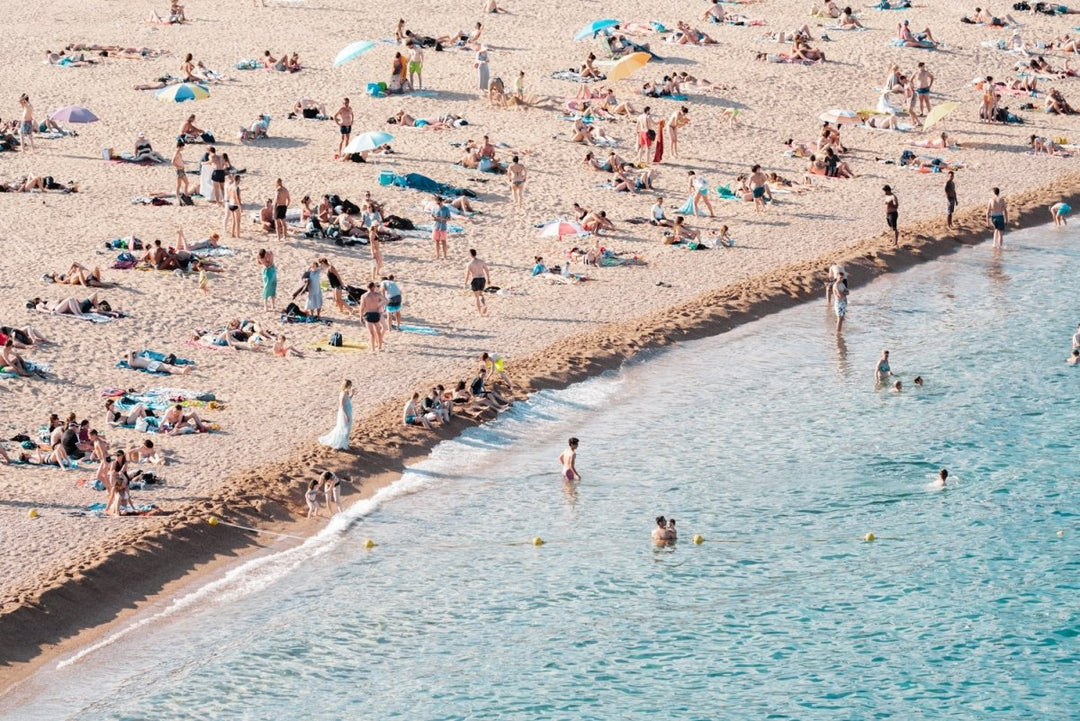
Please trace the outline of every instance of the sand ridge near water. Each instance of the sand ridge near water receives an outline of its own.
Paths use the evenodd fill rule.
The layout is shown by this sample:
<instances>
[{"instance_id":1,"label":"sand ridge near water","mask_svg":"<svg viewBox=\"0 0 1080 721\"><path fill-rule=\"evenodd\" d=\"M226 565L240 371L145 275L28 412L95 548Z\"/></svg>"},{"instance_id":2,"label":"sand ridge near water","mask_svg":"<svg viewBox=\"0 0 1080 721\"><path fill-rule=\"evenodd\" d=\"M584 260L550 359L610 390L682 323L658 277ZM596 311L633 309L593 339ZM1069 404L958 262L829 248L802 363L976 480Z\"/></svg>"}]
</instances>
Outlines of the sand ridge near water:
<instances>
[{"instance_id":1,"label":"sand ridge near water","mask_svg":"<svg viewBox=\"0 0 1080 721\"><path fill-rule=\"evenodd\" d=\"M1034 157L1024 151L1028 134L1076 137L1077 119L1024 111L1025 126L978 124L975 75L1006 76L1019 57L980 46L1011 33L959 23L959 3L895 12L861 11L868 32L828 31L827 64L809 67L754 62L753 53L788 50L761 37L810 23L816 39L821 31L804 2L765 0L740 9L765 26L713 26L696 20L707 4L623 2L608 6L557 0L536 6L508 1L511 14L479 16L479 5L398 2L392 9L308 0L255 9L247 2L185 2L188 23L172 27L146 24L153 3L56 2L45 6L20 0L6 4L0 118L17 117L19 93L29 93L39 120L60 104L86 104L102 121L77 127L78 137L37 139L34 153L0 153L0 180L43 174L80 183L80 194L0 194L4 251L0 255L0 325L33 325L57 344L22 353L28 360L51 364L52 380L0 380L0 437L35 431L52 411L104 424L102 389L172 386L214 393L225 405L204 415L222 427L221 434L154 438L170 455L163 489L133 493L137 503L155 503L170 516L109 519L72 515L105 497L76 484L92 471L0 467L2 614L41 602L43 589L75 583L120 549L146 550L139 537L167 546L183 526L201 522L208 510L275 515L301 503L300 483L315 468L344 468L356 478L394 468L429 445L433 437L400 427L400 407L411 392L472 375L482 350L498 351L523 386L563 383L641 349L686 336L680 325L715 329L717 313L748 319L779 297L803 298L818 292L826 261L870 255L868 269L927 254L922 250L888 253L880 188L888 182L899 194L904 241L926 248L942 235L943 177L876 163L874 157L895 158L920 134L844 129L854 180L819 179L811 191L785 194L762 216L749 204L713 199L717 219L690 219L696 229L730 227L736 248L693 253L661 244L657 229L623 221L647 215L656 195L664 195L670 215L686 198L688 169L725 184L754 164L800 181L807 162L784 156L784 139L814 140L826 109L872 107L892 61L908 72L922 59L936 75L933 100L962 103L944 127L966 147L957 151L925 151L964 162L956 178L965 228L945 245L987 237L981 214L991 186L1000 184L1021 224L1049 220L1046 206L1076 189L1073 159ZM331 191L358 202L368 189L395 214L425 221L420 193L379 187L377 176L384 167L475 189L482 212L450 240L451 261L433 261L430 239L412 238L384 246L385 266L405 291L405 322L435 328L439 335L394 333L385 353L308 353L307 359L276 359L265 353L214 353L183 344L191 330L236 317L257 317L301 347L337 329L349 340L367 342L359 318L339 316L328 296L323 308L334 327L282 325L261 310L257 249L274 249L279 271L279 305L284 305L310 260L327 255L351 284L367 279L368 251L293 237L282 244L249 225L246 216L268 198L276 178L282 178L295 199ZM421 35L453 34L483 21L492 71L509 85L524 68L527 93L555 97L558 108L581 87L546 76L583 59L597 43L571 41L578 28L601 16L673 24L683 18L720 41L715 47L678 46L643 37L664 60L613 86L620 96L665 118L685 103L692 122L681 132L681 157L657 165L656 193L620 194L597 186L607 178L581 166L586 147L567 142L571 125L553 109L497 110L479 96L471 51L426 52L424 83L432 94L366 98L366 82L387 79L394 47L384 42L342 69L330 66L338 50L356 39L390 39L398 16ZM222 211L198 197L194 208L131 205L131 197L173 190L172 169L105 162L102 148L131 153L140 131L168 158L184 117L193 112L245 174L245 231L203 295L193 279L159 272L107 270L116 255L103 242L127 234L172 243L179 226L191 239L222 231ZM614 268L574 268L594 279L571 287L529 279L534 254L563 264L568 243L537 236L536 223L569 214L574 202L606 211L619 230L602 244L642 261ZM27 298L84 297L74 288L45 284L40 275L65 270L72 261L101 268L120 287L98 292L131 317L100 325L26 311ZM285 119L297 97L314 98L332 112L347 94L355 110L354 132L390 130L397 153L369 164L333 162L338 130L331 121ZM520 153L530 175L521 212L510 206L505 178L461 170L457 144L484 134ZM209 100L169 105L131 87L178 69L186 52L233 80L211 86ZM109 59L92 68L62 68L43 64L45 53L75 42L144 46L169 51L153 61ZM354 380L357 456L329 452L313 441L333 425L337 387L344 376ZM685 101L634 97L633 88L677 69L735 88L723 93L693 94ZM187 377L152 376L113 367L125 350L146 347L195 359L197 369ZM491 317L478 318L462 281L469 246L492 264L492 281L508 291L490 299ZM452 111L470 120L465 128L431 132L385 125L398 108L422 118ZM265 51L298 52L306 69L296 74L230 68ZM928 52L889 46L902 17L948 43L944 51ZM1070 19L1020 15L1024 40L1047 39L1071 30ZM270 139L241 145L235 135L262 113L271 114ZM624 157L634 157L632 122L601 123ZM127 448L145 437L129 430L108 430L109 440ZM1043 80L1076 103L1080 82ZM184 152L191 170L205 146ZM848 323L859 323L856 292ZM1006 98L1013 110L1029 98ZM160 563L183 563L162 551Z\"/></svg>"}]
</instances>

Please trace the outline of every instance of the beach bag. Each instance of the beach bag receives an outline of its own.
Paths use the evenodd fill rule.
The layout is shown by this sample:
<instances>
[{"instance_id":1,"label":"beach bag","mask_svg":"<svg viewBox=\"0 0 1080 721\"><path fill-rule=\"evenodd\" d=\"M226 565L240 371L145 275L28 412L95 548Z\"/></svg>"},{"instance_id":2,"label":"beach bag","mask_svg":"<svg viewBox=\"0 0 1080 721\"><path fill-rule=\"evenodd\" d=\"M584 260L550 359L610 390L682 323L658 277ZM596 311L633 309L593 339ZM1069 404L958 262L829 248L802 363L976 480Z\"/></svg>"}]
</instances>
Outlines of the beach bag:
<instances>
[{"instance_id":1,"label":"beach bag","mask_svg":"<svg viewBox=\"0 0 1080 721\"><path fill-rule=\"evenodd\" d=\"M328 341L328 345L332 347L343 347L343 340L342 336L340 332L333 332L329 337Z\"/></svg>"},{"instance_id":2,"label":"beach bag","mask_svg":"<svg viewBox=\"0 0 1080 721\"><path fill-rule=\"evenodd\" d=\"M201 140L206 143L212 143L216 142L213 134L209 131L205 131L200 134Z\"/></svg>"},{"instance_id":3,"label":"beach bag","mask_svg":"<svg viewBox=\"0 0 1080 721\"><path fill-rule=\"evenodd\" d=\"M184 193L180 193L178 197L179 205L184 206L193 206L194 204L192 199L190 195Z\"/></svg>"},{"instance_id":4,"label":"beach bag","mask_svg":"<svg viewBox=\"0 0 1080 721\"><path fill-rule=\"evenodd\" d=\"M290 302L286 307L283 314L288 317L304 316L305 314L295 302Z\"/></svg>"},{"instance_id":5,"label":"beach bag","mask_svg":"<svg viewBox=\"0 0 1080 721\"><path fill-rule=\"evenodd\" d=\"M394 215L388 215L385 220L384 223L386 227L396 230L415 230L415 225L410 219L401 217Z\"/></svg>"}]
</instances>

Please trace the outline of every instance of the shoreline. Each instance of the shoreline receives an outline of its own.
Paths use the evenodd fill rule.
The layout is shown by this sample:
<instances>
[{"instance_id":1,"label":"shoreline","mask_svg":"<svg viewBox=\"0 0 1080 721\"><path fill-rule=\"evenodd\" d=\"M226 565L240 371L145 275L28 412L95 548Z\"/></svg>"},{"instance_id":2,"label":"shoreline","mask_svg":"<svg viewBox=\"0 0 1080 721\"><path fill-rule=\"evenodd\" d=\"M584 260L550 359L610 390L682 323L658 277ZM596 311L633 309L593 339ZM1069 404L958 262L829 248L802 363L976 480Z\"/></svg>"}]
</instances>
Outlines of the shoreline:
<instances>
[{"instance_id":1,"label":"shoreline","mask_svg":"<svg viewBox=\"0 0 1080 721\"><path fill-rule=\"evenodd\" d=\"M366 497L399 478L407 464L426 455L438 442L456 436L467 424L432 432L401 427L397 404L385 403L356 425L365 432L353 435L353 448L347 455L322 449L312 440L297 448L290 458L232 474L222 491L174 510L148 531L144 526L131 526L98 546L95 562L57 572L43 585L15 589L0 615L0 694L5 694L44 664L94 639L149 605L237 560L269 547L257 534L224 526L210 527L205 520L208 515L267 531L308 535L315 530L303 519L295 479L327 467L364 484L360 493L350 494L350 502ZM533 355L513 362L510 371L519 389L510 396L518 401L539 390L565 387L599 373L619 367L626 359L679 342L722 334L739 325L821 296L826 267L836 262L846 266L853 289L887 272L896 272L990 238L980 209L970 208L956 216L956 229L947 230L941 217L903 228L903 244L896 248L886 232L840 249L699 295L693 299L644 316L564 338ZM1008 232L1050 223L1047 206L1060 200L1080 208L1080 172L1062 176L1046 186L1008 197L1013 218Z\"/></svg>"}]
</instances>

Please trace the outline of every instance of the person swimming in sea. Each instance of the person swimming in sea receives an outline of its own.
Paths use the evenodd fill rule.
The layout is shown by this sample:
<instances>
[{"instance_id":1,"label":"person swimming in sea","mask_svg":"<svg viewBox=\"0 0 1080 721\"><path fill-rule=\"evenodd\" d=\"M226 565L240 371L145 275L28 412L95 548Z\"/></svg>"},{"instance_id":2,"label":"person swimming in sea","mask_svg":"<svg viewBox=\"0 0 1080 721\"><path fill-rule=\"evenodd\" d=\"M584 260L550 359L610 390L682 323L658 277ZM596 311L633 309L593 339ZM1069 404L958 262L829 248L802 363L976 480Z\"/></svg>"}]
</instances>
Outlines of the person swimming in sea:
<instances>
[{"instance_id":1,"label":"person swimming in sea","mask_svg":"<svg viewBox=\"0 0 1080 721\"><path fill-rule=\"evenodd\" d=\"M672 540L671 531L669 531L668 524L666 518L662 515L655 518L656 526L653 530L651 536L652 540L658 545L662 545L666 544Z\"/></svg>"},{"instance_id":2,"label":"person swimming in sea","mask_svg":"<svg viewBox=\"0 0 1080 721\"><path fill-rule=\"evenodd\" d=\"M942 468L939 472L937 478L933 484L939 487L945 487L946 483L949 473L947 469Z\"/></svg>"},{"instance_id":3,"label":"person swimming in sea","mask_svg":"<svg viewBox=\"0 0 1080 721\"><path fill-rule=\"evenodd\" d=\"M902 382L899 380L897 380L893 383L891 391L895 393L901 393L903 389L902 386Z\"/></svg>"},{"instance_id":4,"label":"person swimming in sea","mask_svg":"<svg viewBox=\"0 0 1080 721\"><path fill-rule=\"evenodd\" d=\"M559 461L563 468L563 476L566 481L580 481L581 477L576 470L575 464L576 458L576 453L580 439L572 436L568 441L568 448L561 453L559 457Z\"/></svg>"},{"instance_id":5,"label":"person swimming in sea","mask_svg":"<svg viewBox=\"0 0 1080 721\"><path fill-rule=\"evenodd\" d=\"M1067 361L1071 365L1080 365L1080 349L1074 349L1071 354Z\"/></svg>"}]
</instances>

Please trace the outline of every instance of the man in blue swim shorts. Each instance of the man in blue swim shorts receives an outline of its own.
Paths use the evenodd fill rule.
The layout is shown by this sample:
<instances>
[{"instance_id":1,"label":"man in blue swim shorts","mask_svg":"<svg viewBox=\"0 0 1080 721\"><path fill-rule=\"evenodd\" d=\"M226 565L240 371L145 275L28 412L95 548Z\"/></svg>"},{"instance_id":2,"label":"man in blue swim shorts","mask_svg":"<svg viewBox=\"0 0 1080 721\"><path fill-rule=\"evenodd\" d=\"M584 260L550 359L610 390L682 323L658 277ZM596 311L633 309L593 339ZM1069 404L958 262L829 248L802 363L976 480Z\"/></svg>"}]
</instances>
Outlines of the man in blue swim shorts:
<instances>
[{"instance_id":1,"label":"man in blue swim shorts","mask_svg":"<svg viewBox=\"0 0 1080 721\"><path fill-rule=\"evenodd\" d=\"M993 227L993 247L998 248L1003 247L1003 241L1002 234L1008 221L1008 211L1005 199L1000 196L1000 188L994 187L992 190L992 196L987 205L986 216L987 224Z\"/></svg>"},{"instance_id":2,"label":"man in blue swim shorts","mask_svg":"<svg viewBox=\"0 0 1080 721\"><path fill-rule=\"evenodd\" d=\"M918 62L917 71L913 74L912 79L919 105L919 114L925 114L931 110L930 95L931 88L934 81L934 75L926 69L925 62Z\"/></svg>"}]
</instances>

